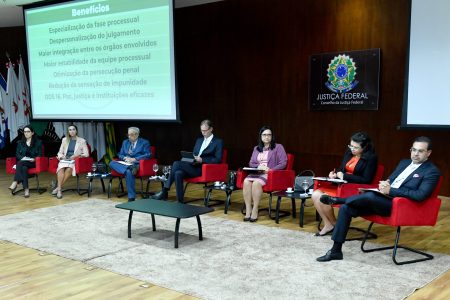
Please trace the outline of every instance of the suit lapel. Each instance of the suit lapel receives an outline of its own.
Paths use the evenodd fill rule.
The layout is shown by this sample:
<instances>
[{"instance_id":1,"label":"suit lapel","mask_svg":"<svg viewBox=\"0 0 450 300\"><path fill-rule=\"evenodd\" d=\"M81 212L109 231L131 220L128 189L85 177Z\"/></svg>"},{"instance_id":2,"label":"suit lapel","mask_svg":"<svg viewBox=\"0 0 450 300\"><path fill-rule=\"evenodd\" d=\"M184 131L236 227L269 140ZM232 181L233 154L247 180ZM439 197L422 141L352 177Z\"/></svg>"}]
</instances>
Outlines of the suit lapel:
<instances>
[{"instance_id":1,"label":"suit lapel","mask_svg":"<svg viewBox=\"0 0 450 300\"><path fill-rule=\"evenodd\" d=\"M402 184L402 185L404 184L413 178L414 175L419 174L420 177L422 177L423 170L427 168L427 161L423 163L420 166L406 178Z\"/></svg>"}]
</instances>

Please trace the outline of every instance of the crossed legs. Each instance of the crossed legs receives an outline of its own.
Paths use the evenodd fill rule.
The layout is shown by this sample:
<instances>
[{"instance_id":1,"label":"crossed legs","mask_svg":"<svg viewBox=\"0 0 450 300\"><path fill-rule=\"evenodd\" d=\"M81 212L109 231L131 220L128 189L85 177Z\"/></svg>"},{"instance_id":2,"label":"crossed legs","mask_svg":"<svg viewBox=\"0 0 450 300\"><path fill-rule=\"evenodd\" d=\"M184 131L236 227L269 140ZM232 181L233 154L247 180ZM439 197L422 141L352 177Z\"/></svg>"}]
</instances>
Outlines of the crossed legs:
<instances>
[{"instance_id":1,"label":"crossed legs","mask_svg":"<svg viewBox=\"0 0 450 300\"><path fill-rule=\"evenodd\" d=\"M322 229L319 233L319 235L324 235L334 229L336 222L336 217L335 217L333 208L331 205L327 205L320 202L320 198L324 193L319 189L314 191L311 197L313 201L315 207L317 211L321 217L324 223L324 225Z\"/></svg>"}]
</instances>

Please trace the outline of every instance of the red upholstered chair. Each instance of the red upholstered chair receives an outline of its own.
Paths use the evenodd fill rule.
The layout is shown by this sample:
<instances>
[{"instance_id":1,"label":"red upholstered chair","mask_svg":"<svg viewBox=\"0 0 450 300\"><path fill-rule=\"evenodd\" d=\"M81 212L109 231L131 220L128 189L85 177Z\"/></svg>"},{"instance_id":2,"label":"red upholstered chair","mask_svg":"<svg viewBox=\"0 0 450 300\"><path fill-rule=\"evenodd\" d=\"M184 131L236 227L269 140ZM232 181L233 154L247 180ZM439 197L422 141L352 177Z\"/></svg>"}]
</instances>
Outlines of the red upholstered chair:
<instances>
[{"instance_id":1,"label":"red upholstered chair","mask_svg":"<svg viewBox=\"0 0 450 300\"><path fill-rule=\"evenodd\" d=\"M228 153L227 149L223 149L222 155L222 159L221 163L217 164L202 164L202 175L197 177L191 178L187 178L184 180L186 184L183 191L186 191L188 184L191 183L204 184L205 187L212 182L219 181L224 182L227 180L228 168L227 159ZM206 207L208 205L207 196L207 192L205 188L204 192L204 203Z\"/></svg>"},{"instance_id":2,"label":"red upholstered chair","mask_svg":"<svg viewBox=\"0 0 450 300\"><path fill-rule=\"evenodd\" d=\"M41 188L40 185L39 178L39 174L48 170L48 163L49 165L48 157L42 156L40 157L36 157L35 160L36 166L37 167L28 169L29 178L34 176L36 179L37 187L35 188L31 188L28 190L32 191L36 191L40 194L44 193L47 189L45 188ZM16 170L12 167L17 164L16 163L17 161L16 157L10 157L6 159L6 170L7 174L15 174ZM14 195L23 190L23 189L19 190L17 190L12 194ZM42 146L42 155L44 155L44 146Z\"/></svg>"},{"instance_id":3,"label":"red upholstered chair","mask_svg":"<svg viewBox=\"0 0 450 300\"><path fill-rule=\"evenodd\" d=\"M438 195L442 181L442 177L441 177L433 193L426 199L420 202L414 201L407 198L399 197L395 197L392 201L393 203L391 215L387 217L377 215L361 216L365 219L371 222L367 230L367 233L362 241L361 248L362 252L369 252L393 249L392 258L395 264L400 265L413 263L433 259L433 256L427 253L404 246L399 245L401 226L434 226L436 223L441 203L441 200ZM364 246L368 235L374 223L379 224L397 227L395 241L393 246L382 247L370 249L365 249ZM397 250L399 247L421 255L425 257L419 259L407 260L399 262L396 258Z\"/></svg>"},{"instance_id":4,"label":"red upholstered chair","mask_svg":"<svg viewBox=\"0 0 450 300\"><path fill-rule=\"evenodd\" d=\"M273 218L271 214L272 208L272 193L278 191L286 190L288 187L292 187L294 182L295 174L293 167L295 156L289 153L287 155L287 164L285 170L269 170L268 174L267 183L263 187L263 192L268 193L269 195L269 203L268 210L270 218ZM241 169L237 173L237 178L236 187L242 189L243 187L243 183L245 178L249 174ZM288 214L285 213L284 216Z\"/></svg>"},{"instance_id":5,"label":"red upholstered chair","mask_svg":"<svg viewBox=\"0 0 450 300\"><path fill-rule=\"evenodd\" d=\"M76 175L77 181L77 185L76 189L71 188L69 189L65 189L61 192L70 191L76 191L80 196L88 192L88 189L80 189L80 174L86 174L92 171L92 166L94 162L94 158L90 157L91 153L91 148L89 144L87 144L89 155L89 157L80 157L75 159L75 170L77 171ZM59 161L56 157L49 157L49 165L48 172L57 174L56 173Z\"/></svg>"},{"instance_id":6,"label":"red upholstered chair","mask_svg":"<svg viewBox=\"0 0 450 300\"><path fill-rule=\"evenodd\" d=\"M316 180L314 183L314 190L320 189L329 195L337 197L344 198L359 194L359 188L378 188L379 181L381 181L383 176L384 170L384 165L379 164L373 179L371 183L367 184L352 183L338 184L330 182ZM366 233L366 231L362 229L355 227L349 227L352 229L361 232ZM373 239L377 237L375 233L370 233L368 238ZM357 240L361 240L361 237L357 237L355 238L351 238L345 239L348 241ZM320 231L321 220L317 213L317 217L319 218L318 229ZM333 205L333 207L340 207L340 205Z\"/></svg>"},{"instance_id":7,"label":"red upholstered chair","mask_svg":"<svg viewBox=\"0 0 450 300\"><path fill-rule=\"evenodd\" d=\"M157 174L153 170L153 165L158 163L157 159L155 158L156 154L156 146L150 146L150 149L152 158L148 159L143 159L139 161L139 169L135 176L135 177L140 179L141 185L141 195L144 197L145 194L144 191L143 179ZM120 197L126 194L124 188L123 179L125 176L111 169L111 177L109 183L109 189L111 190L113 178L119 178L119 183L117 196ZM120 189L120 194L119 192Z\"/></svg>"}]
</instances>

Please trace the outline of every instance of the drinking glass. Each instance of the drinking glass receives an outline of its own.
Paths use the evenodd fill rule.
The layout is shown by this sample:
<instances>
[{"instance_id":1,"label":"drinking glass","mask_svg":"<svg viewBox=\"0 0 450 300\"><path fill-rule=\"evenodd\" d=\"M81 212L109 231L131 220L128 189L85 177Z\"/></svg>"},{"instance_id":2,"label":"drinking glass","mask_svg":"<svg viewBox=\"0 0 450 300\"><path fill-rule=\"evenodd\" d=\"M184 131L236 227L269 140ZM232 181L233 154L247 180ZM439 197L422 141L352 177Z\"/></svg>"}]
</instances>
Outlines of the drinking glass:
<instances>
[{"instance_id":1,"label":"drinking glass","mask_svg":"<svg viewBox=\"0 0 450 300\"><path fill-rule=\"evenodd\" d=\"M95 163L93 164L92 165L92 170L95 175L97 168L97 164Z\"/></svg>"},{"instance_id":2,"label":"drinking glass","mask_svg":"<svg viewBox=\"0 0 450 300\"><path fill-rule=\"evenodd\" d=\"M159 167L159 165L155 163L153 166L153 168L152 168L155 173L155 176L157 174Z\"/></svg>"},{"instance_id":3,"label":"drinking glass","mask_svg":"<svg viewBox=\"0 0 450 300\"><path fill-rule=\"evenodd\" d=\"M304 190L304 194L307 195L308 195L308 191L310 184L308 181L308 180L305 179L301 184L301 188Z\"/></svg>"},{"instance_id":4,"label":"drinking glass","mask_svg":"<svg viewBox=\"0 0 450 300\"><path fill-rule=\"evenodd\" d=\"M169 177L171 169L171 166L164 166L163 170L164 176L166 179Z\"/></svg>"}]
</instances>

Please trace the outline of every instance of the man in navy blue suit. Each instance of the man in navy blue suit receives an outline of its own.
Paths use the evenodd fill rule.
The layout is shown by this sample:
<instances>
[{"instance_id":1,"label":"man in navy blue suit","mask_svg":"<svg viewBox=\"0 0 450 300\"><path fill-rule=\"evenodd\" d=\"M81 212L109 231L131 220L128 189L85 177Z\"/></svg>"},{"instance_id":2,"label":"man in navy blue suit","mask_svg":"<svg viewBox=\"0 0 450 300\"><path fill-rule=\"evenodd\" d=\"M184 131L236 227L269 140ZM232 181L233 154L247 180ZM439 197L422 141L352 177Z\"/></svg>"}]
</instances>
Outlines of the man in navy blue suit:
<instances>
[{"instance_id":1,"label":"man in navy blue suit","mask_svg":"<svg viewBox=\"0 0 450 300\"><path fill-rule=\"evenodd\" d=\"M393 197L405 197L415 201L422 201L432 194L440 178L440 173L437 167L428 159L432 151L432 145L431 140L427 137L419 137L415 139L410 151L411 153L411 159L406 159L401 161L395 170L386 181L380 181L378 189L381 193L371 192L367 192L347 198L338 198L325 195L321 196L320 201L325 204L343 204L340 208L336 225L333 231L332 239L334 243L331 249L323 256L317 258L317 261L322 262L343 259L342 246L345 241L352 217L375 214L383 216L388 216L391 214Z\"/></svg>"},{"instance_id":2,"label":"man in navy blue suit","mask_svg":"<svg viewBox=\"0 0 450 300\"><path fill-rule=\"evenodd\" d=\"M169 178L165 183L163 189L158 193L151 197L152 199L163 200L167 199L168 192L174 181L176 185L176 197L179 202L184 202L184 186L183 179L197 177L202 175L202 163L213 164L221 163L222 158L223 144L222 140L213 135L213 126L210 120L206 119L201 122L200 129L203 136L197 139L193 150L195 161L192 163L184 161L176 161L173 163Z\"/></svg>"},{"instance_id":3,"label":"man in navy blue suit","mask_svg":"<svg viewBox=\"0 0 450 300\"><path fill-rule=\"evenodd\" d=\"M139 137L140 131L138 127L128 127L128 139L124 140L120 152L118 153L119 161L111 161L110 168L121 174L125 175L126 184L128 195L128 201L134 201L136 196L135 185L135 175L139 168L139 160L151 158L150 145L149 141L143 138Z\"/></svg>"}]
</instances>

